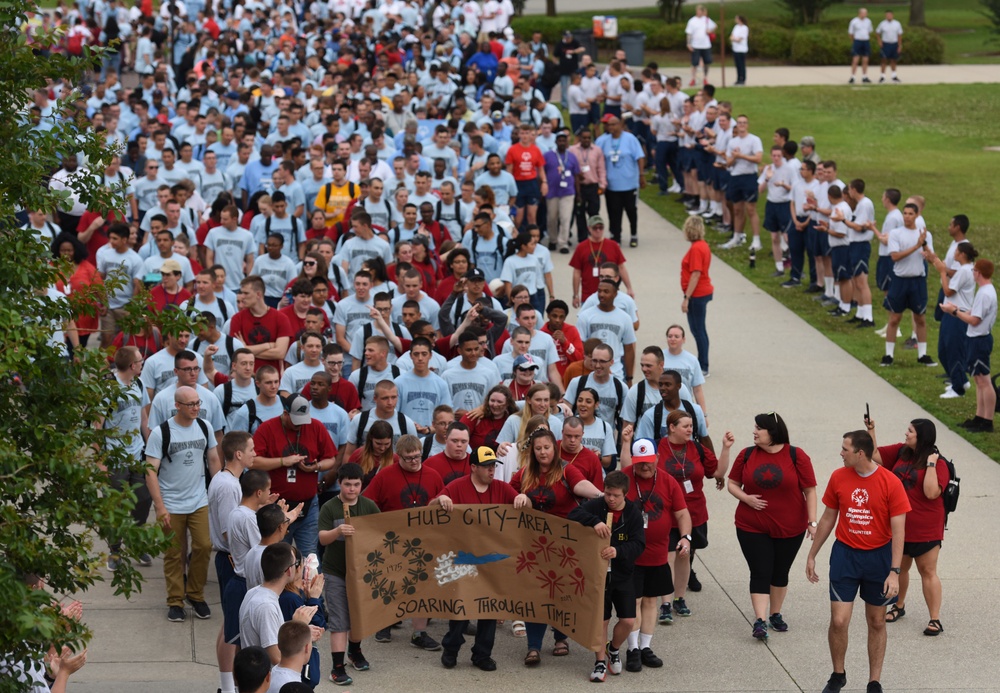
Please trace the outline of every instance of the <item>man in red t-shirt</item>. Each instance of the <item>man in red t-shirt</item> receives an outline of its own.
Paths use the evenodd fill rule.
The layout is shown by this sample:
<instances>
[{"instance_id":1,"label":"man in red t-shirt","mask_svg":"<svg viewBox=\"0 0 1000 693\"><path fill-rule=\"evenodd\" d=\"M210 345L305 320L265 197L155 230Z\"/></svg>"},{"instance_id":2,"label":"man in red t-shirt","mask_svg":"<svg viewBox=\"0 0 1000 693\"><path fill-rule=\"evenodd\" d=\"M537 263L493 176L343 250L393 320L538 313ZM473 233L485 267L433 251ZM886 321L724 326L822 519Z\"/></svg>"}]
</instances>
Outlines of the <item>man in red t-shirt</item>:
<instances>
[{"instance_id":1,"label":"man in red t-shirt","mask_svg":"<svg viewBox=\"0 0 1000 693\"><path fill-rule=\"evenodd\" d=\"M426 458L424 464L427 468L432 469L440 475L445 485L449 484L454 481L468 476L470 471L470 456L468 452L470 437L469 427L465 424L460 422L452 422L447 429L444 451ZM481 502L479 501L458 501L462 502Z\"/></svg>"},{"instance_id":2,"label":"man in red t-shirt","mask_svg":"<svg viewBox=\"0 0 1000 693\"><path fill-rule=\"evenodd\" d=\"M570 363L583 360L583 345L579 332L575 326L566 323L569 307L565 302L559 299L553 299L546 308L548 321L541 326L541 331L550 335L555 343L560 360L556 365L562 377Z\"/></svg>"},{"instance_id":3,"label":"man in red t-shirt","mask_svg":"<svg viewBox=\"0 0 1000 693\"><path fill-rule=\"evenodd\" d=\"M332 380L329 392L329 399L347 412L352 418L360 413L361 403L356 386L347 379L342 377L342 373L345 356L343 349L338 343L328 343L323 347L322 356L322 362L326 372L330 375ZM307 400L311 400L311 387L308 382L303 388L301 393Z\"/></svg>"},{"instance_id":4,"label":"man in red t-shirt","mask_svg":"<svg viewBox=\"0 0 1000 693\"><path fill-rule=\"evenodd\" d=\"M829 630L829 640L834 671L824 689L824 693L838 693L846 684L845 662L853 603L859 591L865 605L868 629L869 676L868 693L881 693L880 681L886 644L885 620L886 607L895 602L899 591L899 577L905 534L905 519L910 507L903 485L893 473L873 461L874 443L869 432L860 430L846 433L840 451L845 466L832 474L822 500L826 508L819 522L806 564L807 578L814 583L820 581L815 566L817 552L836 526L836 537L830 560L831 623Z\"/></svg>"},{"instance_id":5,"label":"man in red t-shirt","mask_svg":"<svg viewBox=\"0 0 1000 693\"><path fill-rule=\"evenodd\" d=\"M535 143L535 128L531 125L523 122L518 129L519 143L513 145L509 148L505 161L507 171L514 177L518 192L515 202L517 208L515 220L515 228L520 228L526 210L529 224L535 224L538 205L541 198L548 194L548 185L545 172L545 161L542 153Z\"/></svg>"},{"instance_id":6,"label":"man in red t-shirt","mask_svg":"<svg viewBox=\"0 0 1000 693\"><path fill-rule=\"evenodd\" d=\"M603 492L604 488L604 473L600 459L594 451L581 445L584 431L583 423L577 416L572 416L565 419L562 430L562 437L560 449L562 460L568 465L573 465L583 473L585 478L593 484L599 490Z\"/></svg>"},{"instance_id":7,"label":"man in red t-shirt","mask_svg":"<svg viewBox=\"0 0 1000 693\"><path fill-rule=\"evenodd\" d=\"M230 335L242 341L255 355L255 371L265 365L273 366L281 372L283 368L283 361L294 333L286 317L276 310L267 306L264 300L265 284L259 276L253 275L242 280L240 284L240 294L243 298L245 308L237 313L231 320Z\"/></svg>"},{"instance_id":8,"label":"man in red t-shirt","mask_svg":"<svg viewBox=\"0 0 1000 693\"><path fill-rule=\"evenodd\" d=\"M620 274L630 296L634 297L629 275L624 265L626 260L618 243L612 240L604 238L605 223L600 215L592 215L587 222L589 235L586 241L580 243L575 250L569 264L573 269L573 306L578 309L588 297L596 292L600 277L599 272L601 265L606 262L612 262L618 265Z\"/></svg>"},{"instance_id":9,"label":"man in red t-shirt","mask_svg":"<svg viewBox=\"0 0 1000 693\"><path fill-rule=\"evenodd\" d=\"M317 496L319 472L332 470L336 461L337 450L325 426L311 417L309 402L297 394L280 398L284 411L279 417L263 422L254 434L254 468L267 471L271 479L271 489L292 506L303 503L301 515L289 526L287 536L293 540L303 556L316 552L318 533L318 507Z\"/></svg>"}]
</instances>

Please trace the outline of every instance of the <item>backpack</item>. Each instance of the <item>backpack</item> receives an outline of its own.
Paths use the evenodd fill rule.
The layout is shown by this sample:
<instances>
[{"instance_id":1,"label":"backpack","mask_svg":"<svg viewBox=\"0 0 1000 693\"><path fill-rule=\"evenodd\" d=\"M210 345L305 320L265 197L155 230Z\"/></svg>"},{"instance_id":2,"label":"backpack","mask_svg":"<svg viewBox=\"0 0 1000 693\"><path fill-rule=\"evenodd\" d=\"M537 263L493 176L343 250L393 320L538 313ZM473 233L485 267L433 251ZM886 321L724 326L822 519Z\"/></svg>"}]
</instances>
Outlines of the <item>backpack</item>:
<instances>
[{"instance_id":1,"label":"backpack","mask_svg":"<svg viewBox=\"0 0 1000 693\"><path fill-rule=\"evenodd\" d=\"M941 494L943 501L945 512L945 524L946 530L949 515L957 509L960 493L960 477L957 476L955 464L952 461L943 457L939 454L939 464L942 462L947 465L949 476L948 482Z\"/></svg>"},{"instance_id":2,"label":"backpack","mask_svg":"<svg viewBox=\"0 0 1000 693\"><path fill-rule=\"evenodd\" d=\"M83 36L83 32L72 31L67 38L67 52L74 56L81 56L83 53L84 40Z\"/></svg>"},{"instance_id":3,"label":"backpack","mask_svg":"<svg viewBox=\"0 0 1000 693\"><path fill-rule=\"evenodd\" d=\"M621 382L618 378L611 376L614 383L617 401L614 413L614 419L616 428L620 422L620 413L624 400L624 388ZM590 374L586 374L580 377L576 391L577 395L585 388ZM574 414L577 414L575 402L573 408Z\"/></svg>"},{"instance_id":4,"label":"backpack","mask_svg":"<svg viewBox=\"0 0 1000 693\"><path fill-rule=\"evenodd\" d=\"M662 425L665 408L662 401L653 407L654 439L657 447L660 439L658 437ZM694 423L697 423L697 419L693 405L688 400L680 400L681 406L689 415ZM701 441L701 437L697 431L696 425L693 432L692 439L698 449L703 460L704 456ZM793 463L796 458L793 452Z\"/></svg>"},{"instance_id":5,"label":"backpack","mask_svg":"<svg viewBox=\"0 0 1000 693\"><path fill-rule=\"evenodd\" d=\"M501 231L494 229L495 233L496 251L501 257L505 257L504 239L504 235ZM479 262L476 262L477 252L476 248L480 239L479 233L472 232L471 247L470 251L473 263L477 266L479 266Z\"/></svg>"},{"instance_id":6,"label":"backpack","mask_svg":"<svg viewBox=\"0 0 1000 693\"><path fill-rule=\"evenodd\" d=\"M333 185L332 182L325 184L324 188L325 194L325 199L327 204L329 203L330 195L332 191ZM356 195L356 188L354 183L349 181L348 184L348 192L350 197L354 199ZM390 220L391 218L391 207L390 209Z\"/></svg>"},{"instance_id":7,"label":"backpack","mask_svg":"<svg viewBox=\"0 0 1000 693\"><path fill-rule=\"evenodd\" d=\"M251 399L244 403L248 410L248 423L247 427L248 431L252 433L251 428L252 430L254 422L264 423L257 415L256 408L256 403L254 399Z\"/></svg>"},{"instance_id":8,"label":"backpack","mask_svg":"<svg viewBox=\"0 0 1000 693\"><path fill-rule=\"evenodd\" d=\"M223 384L223 399L222 408L224 416L228 417L230 411L233 407L233 394L234 388L233 381L230 380ZM259 389L255 384L255 388L259 395ZM254 414L256 413L254 407Z\"/></svg>"},{"instance_id":9,"label":"backpack","mask_svg":"<svg viewBox=\"0 0 1000 693\"><path fill-rule=\"evenodd\" d=\"M364 398L365 386L370 369L367 365L361 368L359 376L358 389L359 397ZM400 370L395 364L390 365L390 370L393 379L398 378L402 372ZM401 431L403 431L404 427L401 427Z\"/></svg>"},{"instance_id":10,"label":"backpack","mask_svg":"<svg viewBox=\"0 0 1000 693\"><path fill-rule=\"evenodd\" d=\"M225 341L225 348L230 360L231 365L234 358L235 344L234 337L230 336L226 336ZM202 342L201 338L196 338L191 346L191 350L197 353Z\"/></svg>"},{"instance_id":11,"label":"backpack","mask_svg":"<svg viewBox=\"0 0 1000 693\"><path fill-rule=\"evenodd\" d=\"M359 419L356 439L355 442L356 447L361 447L364 441L364 435L372 410L368 410L361 413ZM401 411L397 411L397 421L399 429L401 435L406 433L406 417Z\"/></svg>"},{"instance_id":12,"label":"backpack","mask_svg":"<svg viewBox=\"0 0 1000 693\"><path fill-rule=\"evenodd\" d=\"M374 323L367 323L362 326L362 338L361 343L363 344L372 336L374 328ZM401 327L395 322L390 323L394 333L400 340L404 339ZM362 354L362 367L366 367L364 357ZM363 378L367 373L362 373ZM393 377L397 377L395 373Z\"/></svg>"},{"instance_id":13,"label":"backpack","mask_svg":"<svg viewBox=\"0 0 1000 693\"><path fill-rule=\"evenodd\" d=\"M432 432L424 438L422 448L422 458L426 461L430 454L433 444L435 436Z\"/></svg>"},{"instance_id":14,"label":"backpack","mask_svg":"<svg viewBox=\"0 0 1000 693\"><path fill-rule=\"evenodd\" d=\"M205 484L207 489L211 480L211 475L208 460L208 453L210 440L208 427L204 420L200 418L195 419L206 441L203 461L205 472ZM169 452L169 448L171 436L169 424L169 419L160 424L159 428L162 436L161 451L161 461L172 462Z\"/></svg>"},{"instance_id":15,"label":"backpack","mask_svg":"<svg viewBox=\"0 0 1000 693\"><path fill-rule=\"evenodd\" d=\"M559 68L557 64L551 60L547 59L544 62L544 70L540 80L541 85L549 89L554 88L560 81L560 77Z\"/></svg>"},{"instance_id":16,"label":"backpack","mask_svg":"<svg viewBox=\"0 0 1000 693\"><path fill-rule=\"evenodd\" d=\"M294 216L290 216L292 226L293 242L293 250L297 251L299 240L298 219ZM265 237L269 236L270 234L271 223L273 216L269 216L265 222Z\"/></svg>"}]
</instances>

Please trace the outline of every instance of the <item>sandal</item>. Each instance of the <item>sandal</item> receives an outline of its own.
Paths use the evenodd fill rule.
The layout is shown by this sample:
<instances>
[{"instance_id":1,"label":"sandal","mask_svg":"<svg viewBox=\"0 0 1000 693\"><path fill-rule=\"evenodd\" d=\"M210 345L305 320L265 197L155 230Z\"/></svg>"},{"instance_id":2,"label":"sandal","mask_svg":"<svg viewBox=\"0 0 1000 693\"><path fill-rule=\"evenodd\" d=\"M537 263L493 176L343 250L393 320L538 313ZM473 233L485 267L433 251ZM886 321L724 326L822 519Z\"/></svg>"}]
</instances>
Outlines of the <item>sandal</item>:
<instances>
[{"instance_id":1,"label":"sandal","mask_svg":"<svg viewBox=\"0 0 1000 693\"><path fill-rule=\"evenodd\" d=\"M552 653L553 656L566 656L570 653L569 645L566 639L556 641Z\"/></svg>"},{"instance_id":2,"label":"sandal","mask_svg":"<svg viewBox=\"0 0 1000 693\"><path fill-rule=\"evenodd\" d=\"M529 650L526 655L524 659L524 666L537 666L540 662L540 654L538 650Z\"/></svg>"},{"instance_id":3,"label":"sandal","mask_svg":"<svg viewBox=\"0 0 1000 693\"><path fill-rule=\"evenodd\" d=\"M886 614L885 619L886 623L893 623L897 621L905 615L905 609L897 604L893 604Z\"/></svg>"},{"instance_id":4,"label":"sandal","mask_svg":"<svg viewBox=\"0 0 1000 693\"><path fill-rule=\"evenodd\" d=\"M943 633L944 629L940 621L941 620L933 619L929 621L928 626L922 633L926 636L936 636Z\"/></svg>"},{"instance_id":5,"label":"sandal","mask_svg":"<svg viewBox=\"0 0 1000 693\"><path fill-rule=\"evenodd\" d=\"M515 637L526 637L526 629L525 622L521 621L512 621L512 632Z\"/></svg>"}]
</instances>

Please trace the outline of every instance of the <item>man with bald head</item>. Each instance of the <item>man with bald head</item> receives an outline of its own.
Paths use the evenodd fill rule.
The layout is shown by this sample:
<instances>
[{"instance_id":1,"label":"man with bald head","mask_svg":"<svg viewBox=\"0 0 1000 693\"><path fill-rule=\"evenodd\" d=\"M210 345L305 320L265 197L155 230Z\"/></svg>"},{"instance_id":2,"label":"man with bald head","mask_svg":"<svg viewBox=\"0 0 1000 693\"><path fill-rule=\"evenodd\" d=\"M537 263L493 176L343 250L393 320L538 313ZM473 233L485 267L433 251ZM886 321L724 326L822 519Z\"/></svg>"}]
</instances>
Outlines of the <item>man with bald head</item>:
<instances>
[{"instance_id":1,"label":"man with bald head","mask_svg":"<svg viewBox=\"0 0 1000 693\"><path fill-rule=\"evenodd\" d=\"M202 404L201 391L183 384L174 391L176 414L151 430L146 447L146 461L150 466L146 474L146 484L151 496L157 519L171 538L171 544L164 556L164 573L167 592L168 620L182 623L186 618L184 604L185 596L199 619L210 618L211 612L205 600L204 591L212 548L209 532L207 487L209 477L221 469L216 440L207 424L198 417ZM181 545L189 533L187 542L191 555L185 583L184 557Z\"/></svg>"}]
</instances>

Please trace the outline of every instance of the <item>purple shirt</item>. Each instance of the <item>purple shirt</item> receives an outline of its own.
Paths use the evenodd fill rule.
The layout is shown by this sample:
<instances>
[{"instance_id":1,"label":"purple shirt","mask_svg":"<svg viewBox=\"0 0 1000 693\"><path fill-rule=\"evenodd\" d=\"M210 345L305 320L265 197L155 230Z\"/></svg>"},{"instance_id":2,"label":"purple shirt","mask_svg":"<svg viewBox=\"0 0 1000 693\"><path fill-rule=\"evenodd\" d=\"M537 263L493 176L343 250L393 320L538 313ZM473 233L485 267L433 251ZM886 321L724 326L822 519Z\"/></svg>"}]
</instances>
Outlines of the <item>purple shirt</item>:
<instances>
[{"instance_id":1,"label":"purple shirt","mask_svg":"<svg viewBox=\"0 0 1000 693\"><path fill-rule=\"evenodd\" d=\"M576 185L575 178L582 173L577 158L568 149L561 155L556 149L544 153L546 177L548 184L548 192L545 199L572 196L576 195Z\"/></svg>"}]
</instances>

